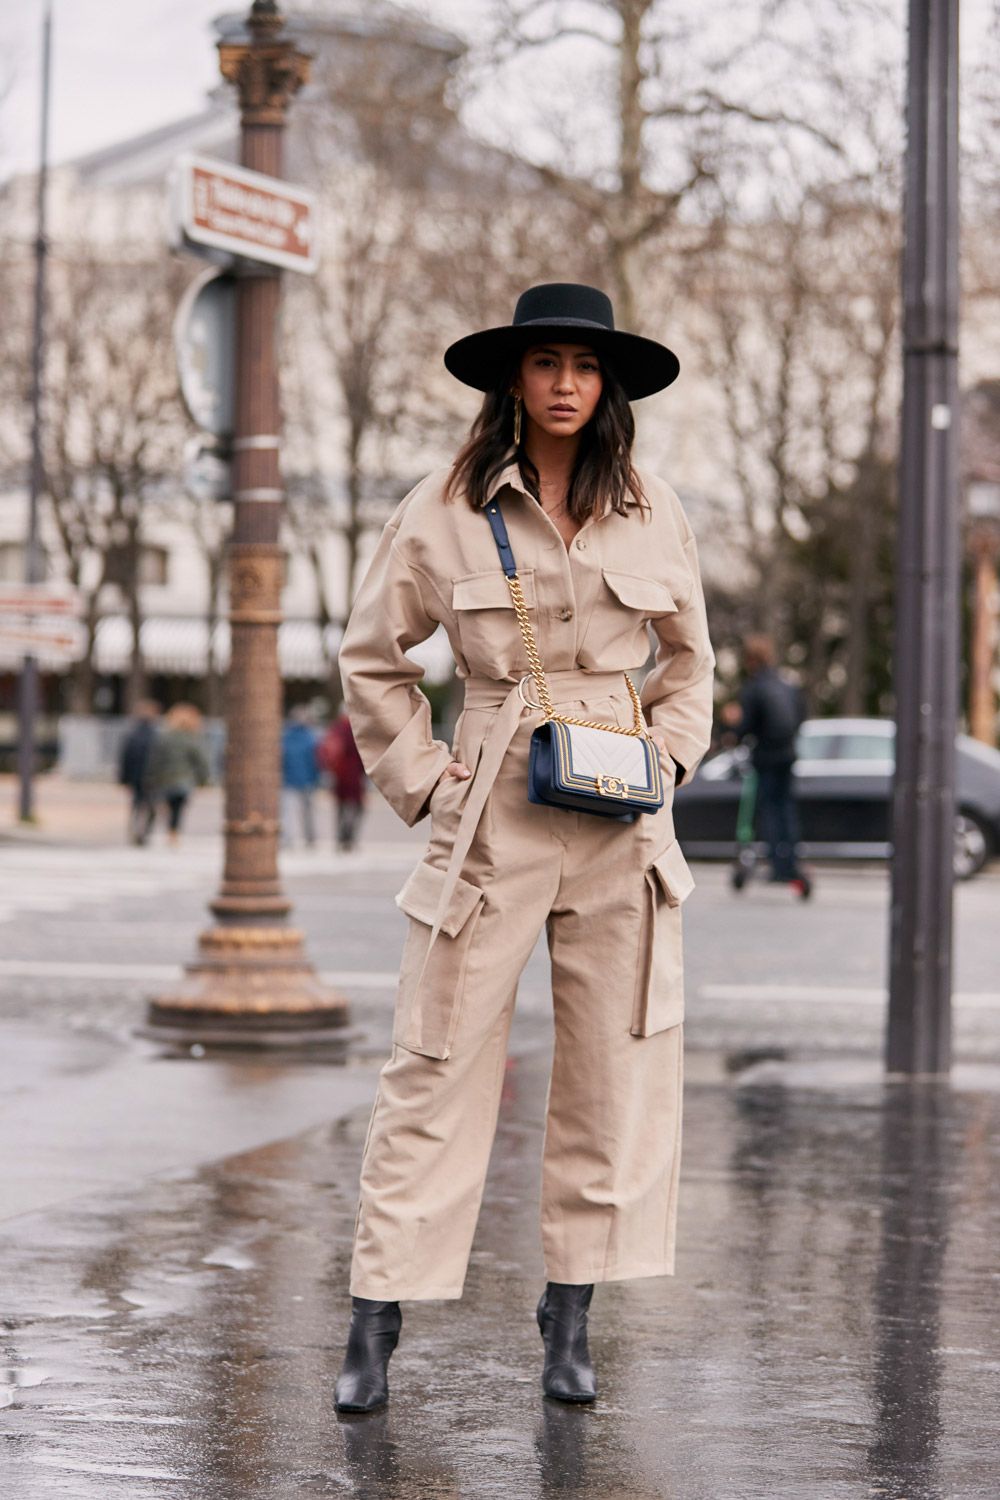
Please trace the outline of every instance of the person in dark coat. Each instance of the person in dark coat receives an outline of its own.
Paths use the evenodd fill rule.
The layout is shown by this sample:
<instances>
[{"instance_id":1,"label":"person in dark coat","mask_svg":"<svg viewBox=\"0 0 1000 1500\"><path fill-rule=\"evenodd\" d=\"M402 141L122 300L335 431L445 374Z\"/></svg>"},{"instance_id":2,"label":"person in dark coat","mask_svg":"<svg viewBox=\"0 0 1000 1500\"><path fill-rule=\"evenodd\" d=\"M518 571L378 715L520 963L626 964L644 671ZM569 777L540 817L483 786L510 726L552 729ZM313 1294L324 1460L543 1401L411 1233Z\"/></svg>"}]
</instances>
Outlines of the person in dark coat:
<instances>
[{"instance_id":1,"label":"person in dark coat","mask_svg":"<svg viewBox=\"0 0 1000 1500\"><path fill-rule=\"evenodd\" d=\"M318 755L320 764L329 775L336 808L336 838L338 850L348 852L355 848L364 811L366 787L366 775L347 714L343 711L329 727L319 747Z\"/></svg>"},{"instance_id":2,"label":"person in dark coat","mask_svg":"<svg viewBox=\"0 0 1000 1500\"><path fill-rule=\"evenodd\" d=\"M746 676L737 704L728 705L722 717L740 740L751 740L751 762L757 775L758 828L767 843L773 881L794 884L802 895L808 894L812 883L798 865L796 847L799 835L793 776L796 753L796 736L806 713L801 689L785 680L775 669L774 643L765 635L748 636L743 645L743 659Z\"/></svg>"},{"instance_id":3,"label":"person in dark coat","mask_svg":"<svg viewBox=\"0 0 1000 1500\"><path fill-rule=\"evenodd\" d=\"M141 700L135 706L133 723L121 745L119 760L119 784L127 788L131 795L128 818L128 837L131 843L142 846L147 842L155 819L156 804L150 784L149 771L152 752L157 737L160 705L152 700Z\"/></svg>"}]
</instances>

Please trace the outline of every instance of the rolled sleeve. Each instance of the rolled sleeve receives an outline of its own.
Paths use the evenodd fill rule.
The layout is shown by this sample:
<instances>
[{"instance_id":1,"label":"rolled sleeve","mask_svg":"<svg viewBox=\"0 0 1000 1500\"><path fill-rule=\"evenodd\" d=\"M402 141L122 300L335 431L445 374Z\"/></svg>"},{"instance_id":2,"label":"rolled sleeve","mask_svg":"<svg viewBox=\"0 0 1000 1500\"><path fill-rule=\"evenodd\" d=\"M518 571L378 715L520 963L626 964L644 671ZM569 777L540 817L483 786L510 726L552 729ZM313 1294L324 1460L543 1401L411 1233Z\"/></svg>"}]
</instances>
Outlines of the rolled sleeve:
<instances>
[{"instance_id":1,"label":"rolled sleeve","mask_svg":"<svg viewBox=\"0 0 1000 1500\"><path fill-rule=\"evenodd\" d=\"M432 737L430 704L418 686L425 672L405 651L432 635L440 621L432 598L425 597L426 580L411 568L400 547L396 526L391 523L386 527L351 612L338 657L347 710L365 770L392 808L410 826L426 814L429 796L452 757L449 746Z\"/></svg>"},{"instance_id":2,"label":"rolled sleeve","mask_svg":"<svg viewBox=\"0 0 1000 1500\"><path fill-rule=\"evenodd\" d=\"M684 546L685 557L692 574L692 587L686 602L674 612L651 620L657 643L654 666L644 682L641 696L648 723L662 732L670 755L684 772L683 781L689 781L710 745L713 714L713 676L715 660L710 642L704 598L694 537L690 535Z\"/></svg>"}]
</instances>

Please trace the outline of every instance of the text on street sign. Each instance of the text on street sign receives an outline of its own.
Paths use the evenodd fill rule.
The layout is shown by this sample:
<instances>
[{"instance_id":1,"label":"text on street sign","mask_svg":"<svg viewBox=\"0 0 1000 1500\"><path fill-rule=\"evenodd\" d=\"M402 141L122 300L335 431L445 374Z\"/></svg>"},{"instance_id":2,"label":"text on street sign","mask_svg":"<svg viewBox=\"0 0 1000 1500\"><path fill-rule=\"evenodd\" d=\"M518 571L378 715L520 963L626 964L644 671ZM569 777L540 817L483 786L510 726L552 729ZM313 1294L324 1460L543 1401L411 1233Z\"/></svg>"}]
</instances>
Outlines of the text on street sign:
<instances>
[{"instance_id":1,"label":"text on street sign","mask_svg":"<svg viewBox=\"0 0 1000 1500\"><path fill-rule=\"evenodd\" d=\"M27 648L32 644L43 645L70 650L75 649L78 643L78 637L67 630L65 626L58 629L37 626L26 621L20 626L12 622L0 621L0 639L6 644L17 643Z\"/></svg>"},{"instance_id":2,"label":"text on street sign","mask_svg":"<svg viewBox=\"0 0 1000 1500\"><path fill-rule=\"evenodd\" d=\"M23 616L35 618L42 616L56 616L64 618L80 613L80 604L78 596L68 588L55 588L50 584L21 584L0 584L0 616Z\"/></svg>"},{"instance_id":3,"label":"text on street sign","mask_svg":"<svg viewBox=\"0 0 1000 1500\"><path fill-rule=\"evenodd\" d=\"M190 247L205 246L269 264L310 273L316 269L316 204L314 194L276 178L200 156L188 155L177 159L175 183L175 228Z\"/></svg>"}]
</instances>

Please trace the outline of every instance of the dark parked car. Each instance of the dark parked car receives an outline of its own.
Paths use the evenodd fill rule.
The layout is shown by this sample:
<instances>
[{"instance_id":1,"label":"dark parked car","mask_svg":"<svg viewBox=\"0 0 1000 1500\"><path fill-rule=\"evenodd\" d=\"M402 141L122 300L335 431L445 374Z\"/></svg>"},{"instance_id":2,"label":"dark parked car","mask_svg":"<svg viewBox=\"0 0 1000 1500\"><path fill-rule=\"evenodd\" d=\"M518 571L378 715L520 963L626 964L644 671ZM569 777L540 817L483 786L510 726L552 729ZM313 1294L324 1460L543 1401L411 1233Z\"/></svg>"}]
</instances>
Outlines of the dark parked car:
<instances>
[{"instance_id":1,"label":"dark parked car","mask_svg":"<svg viewBox=\"0 0 1000 1500\"><path fill-rule=\"evenodd\" d=\"M884 859L890 855L891 785L894 762L894 723L888 719L808 719L799 731L796 785L804 857ZM748 754L743 748L722 751L704 762L691 782L676 792L674 814L678 837L687 855L700 858L731 858L735 856L737 811ZM1000 848L1000 753L964 735L957 736L957 799L955 875L963 880L977 873Z\"/></svg>"}]
</instances>

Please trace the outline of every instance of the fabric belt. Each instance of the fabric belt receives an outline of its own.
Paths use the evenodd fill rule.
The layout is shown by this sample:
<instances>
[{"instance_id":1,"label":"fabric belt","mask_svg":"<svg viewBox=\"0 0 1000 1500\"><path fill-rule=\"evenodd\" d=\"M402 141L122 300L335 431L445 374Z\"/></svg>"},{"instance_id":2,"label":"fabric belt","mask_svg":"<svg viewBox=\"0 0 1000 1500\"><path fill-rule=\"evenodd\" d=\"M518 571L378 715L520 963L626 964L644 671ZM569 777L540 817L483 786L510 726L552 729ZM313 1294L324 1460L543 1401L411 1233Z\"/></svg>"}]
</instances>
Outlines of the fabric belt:
<instances>
[{"instance_id":1,"label":"fabric belt","mask_svg":"<svg viewBox=\"0 0 1000 1500\"><path fill-rule=\"evenodd\" d=\"M438 936L492 787L500 770L505 755L525 715L541 715L541 710L529 707L521 697L518 683L512 686L494 679L471 677L466 680L464 708L495 709L494 717L486 734L470 791L461 816L433 924L424 965ZM591 673L579 668L546 672L555 705L610 697L627 693L622 672ZM532 685L530 677L526 680L526 696L531 697Z\"/></svg>"}]
</instances>

